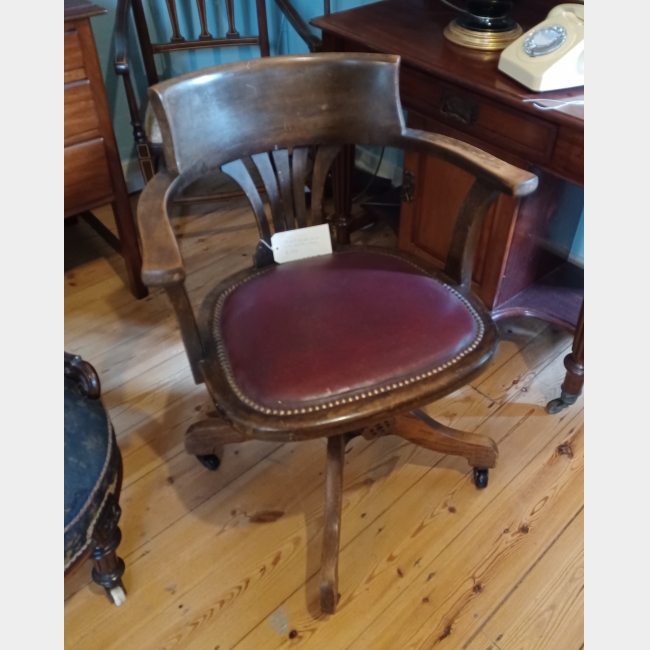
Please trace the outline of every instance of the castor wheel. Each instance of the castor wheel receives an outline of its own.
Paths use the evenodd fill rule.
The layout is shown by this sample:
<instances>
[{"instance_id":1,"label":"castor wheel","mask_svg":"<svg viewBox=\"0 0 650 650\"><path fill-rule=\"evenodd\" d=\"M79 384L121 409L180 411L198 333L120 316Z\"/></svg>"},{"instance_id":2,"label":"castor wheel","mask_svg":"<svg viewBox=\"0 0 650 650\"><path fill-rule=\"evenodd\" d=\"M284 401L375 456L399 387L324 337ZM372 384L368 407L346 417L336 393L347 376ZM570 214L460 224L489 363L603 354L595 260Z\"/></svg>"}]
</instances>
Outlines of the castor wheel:
<instances>
[{"instance_id":1,"label":"castor wheel","mask_svg":"<svg viewBox=\"0 0 650 650\"><path fill-rule=\"evenodd\" d=\"M483 489L487 487L488 483L488 476L489 470L484 468L478 468L474 467L473 470L473 481L477 489Z\"/></svg>"},{"instance_id":2,"label":"castor wheel","mask_svg":"<svg viewBox=\"0 0 650 650\"><path fill-rule=\"evenodd\" d=\"M126 601L126 592L121 580L115 585L115 586L109 589L107 587L106 592L109 598L113 604L119 607Z\"/></svg>"},{"instance_id":3,"label":"castor wheel","mask_svg":"<svg viewBox=\"0 0 650 650\"><path fill-rule=\"evenodd\" d=\"M556 414L563 410L567 406L561 398L557 398L547 403L546 409L547 413L552 414Z\"/></svg>"},{"instance_id":4,"label":"castor wheel","mask_svg":"<svg viewBox=\"0 0 650 650\"><path fill-rule=\"evenodd\" d=\"M220 458L214 454L210 454L208 455L197 455L196 457L202 465L211 471L217 470L220 464Z\"/></svg>"},{"instance_id":5,"label":"castor wheel","mask_svg":"<svg viewBox=\"0 0 650 650\"><path fill-rule=\"evenodd\" d=\"M552 414L556 414L560 412L565 408L574 404L578 400L579 395L572 395L561 391L561 395L560 397L550 401L547 405L546 408L547 413Z\"/></svg>"}]
</instances>

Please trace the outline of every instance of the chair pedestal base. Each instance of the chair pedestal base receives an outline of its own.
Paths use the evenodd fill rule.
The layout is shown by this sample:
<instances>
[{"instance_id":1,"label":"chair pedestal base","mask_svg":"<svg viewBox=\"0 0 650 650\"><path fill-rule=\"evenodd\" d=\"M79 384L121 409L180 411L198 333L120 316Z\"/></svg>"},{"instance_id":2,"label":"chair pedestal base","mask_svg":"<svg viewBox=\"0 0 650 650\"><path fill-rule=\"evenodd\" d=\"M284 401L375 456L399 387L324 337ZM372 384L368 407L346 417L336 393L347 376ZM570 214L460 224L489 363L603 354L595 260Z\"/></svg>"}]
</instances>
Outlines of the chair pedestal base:
<instances>
[{"instance_id":1,"label":"chair pedestal base","mask_svg":"<svg viewBox=\"0 0 650 650\"><path fill-rule=\"evenodd\" d=\"M322 552L320 593L321 609L324 614L333 614L340 598L338 591L338 560L340 540L343 482L343 470L345 450L347 439L345 435L328 437L325 500L325 515Z\"/></svg>"},{"instance_id":2,"label":"chair pedestal base","mask_svg":"<svg viewBox=\"0 0 650 650\"><path fill-rule=\"evenodd\" d=\"M446 454L464 457L472 467L477 468L489 469L495 467L498 457L498 449L496 443L490 438L483 435L456 430L439 423L425 413L419 410L407 415L398 417L393 421L390 433L403 438L419 446Z\"/></svg>"},{"instance_id":3,"label":"chair pedestal base","mask_svg":"<svg viewBox=\"0 0 650 650\"><path fill-rule=\"evenodd\" d=\"M497 444L490 438L483 435L456 430L437 422L423 412L418 410L389 421L381 422L362 430L329 437L327 443L327 462L325 488L325 515L322 552L320 593L321 609L324 614L334 614L340 598L338 590L338 562L342 506L344 456L347 442L358 435L371 439L386 435L396 435L421 447L442 453L464 457L473 469L473 480L478 489L487 486L488 470L496 466L498 455ZM207 419L196 423L187 430L185 445L187 452L194 455L220 454L225 444L242 442L248 438L233 429L216 413Z\"/></svg>"},{"instance_id":4,"label":"chair pedestal base","mask_svg":"<svg viewBox=\"0 0 650 650\"><path fill-rule=\"evenodd\" d=\"M242 442L247 439L244 435L232 428L217 412L208 414L207 419L197 422L190 426L185 435L185 448L187 453L199 457L214 456L221 460L224 445ZM210 469L217 469L217 467L207 467ZM205 464L200 457L199 461Z\"/></svg>"}]
</instances>

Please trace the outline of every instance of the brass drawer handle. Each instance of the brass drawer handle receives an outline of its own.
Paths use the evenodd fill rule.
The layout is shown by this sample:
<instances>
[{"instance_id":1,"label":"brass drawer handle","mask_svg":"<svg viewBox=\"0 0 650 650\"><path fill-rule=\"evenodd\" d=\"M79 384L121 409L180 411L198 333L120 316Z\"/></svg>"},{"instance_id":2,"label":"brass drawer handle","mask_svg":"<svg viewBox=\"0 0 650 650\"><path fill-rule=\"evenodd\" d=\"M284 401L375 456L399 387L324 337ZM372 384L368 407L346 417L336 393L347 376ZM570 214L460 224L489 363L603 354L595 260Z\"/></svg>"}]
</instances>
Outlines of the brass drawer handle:
<instances>
[{"instance_id":1,"label":"brass drawer handle","mask_svg":"<svg viewBox=\"0 0 650 650\"><path fill-rule=\"evenodd\" d=\"M443 95L440 101L439 108L440 113L446 117L468 125L474 124L478 120L479 112L479 106L476 104L456 95Z\"/></svg>"}]
</instances>

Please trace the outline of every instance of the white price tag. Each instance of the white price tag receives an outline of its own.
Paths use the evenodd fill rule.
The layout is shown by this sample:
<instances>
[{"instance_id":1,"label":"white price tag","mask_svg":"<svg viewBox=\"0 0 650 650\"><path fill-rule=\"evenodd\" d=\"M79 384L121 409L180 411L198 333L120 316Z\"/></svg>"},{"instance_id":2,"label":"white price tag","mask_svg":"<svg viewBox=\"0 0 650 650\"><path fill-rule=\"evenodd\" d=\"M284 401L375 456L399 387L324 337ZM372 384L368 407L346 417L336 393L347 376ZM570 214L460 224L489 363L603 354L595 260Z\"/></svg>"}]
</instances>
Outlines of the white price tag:
<instances>
[{"instance_id":1,"label":"white price tag","mask_svg":"<svg viewBox=\"0 0 650 650\"><path fill-rule=\"evenodd\" d=\"M271 244L275 262L279 264L332 253L332 249L329 226L325 224L275 233L271 238Z\"/></svg>"}]
</instances>

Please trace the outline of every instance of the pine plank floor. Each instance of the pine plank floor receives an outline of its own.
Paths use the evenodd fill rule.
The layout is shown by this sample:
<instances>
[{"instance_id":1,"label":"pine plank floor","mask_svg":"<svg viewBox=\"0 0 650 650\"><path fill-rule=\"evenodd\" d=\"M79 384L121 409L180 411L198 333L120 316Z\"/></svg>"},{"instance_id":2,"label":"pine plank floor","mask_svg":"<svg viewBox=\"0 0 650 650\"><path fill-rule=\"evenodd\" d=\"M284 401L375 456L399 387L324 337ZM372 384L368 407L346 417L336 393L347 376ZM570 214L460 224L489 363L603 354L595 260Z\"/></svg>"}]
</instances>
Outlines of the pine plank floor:
<instances>
[{"instance_id":1,"label":"pine plank floor","mask_svg":"<svg viewBox=\"0 0 650 650\"><path fill-rule=\"evenodd\" d=\"M89 650L205 650L320 649L579 650L583 645L583 399L557 416L546 415L543 405L558 394L571 337L538 320L518 318L501 323L502 344L492 366L470 385L426 409L444 424L493 436L500 447L500 460L485 491L475 490L466 461L423 450L395 437L352 441L346 456L340 565L340 605L334 617L319 614L318 581L323 516L325 441L288 444L254 442L227 447L220 470L209 472L183 451L183 432L210 407L204 387L193 383L175 320L162 291L136 302L125 286L122 260L83 221L65 228L65 350L79 354L95 366L102 381L102 396L115 427L124 462L120 555L126 562L127 603L116 609L91 580L89 562L65 579L65 648ZM222 278L250 265L257 235L245 202L239 199L226 204L179 209L173 221L188 269L187 287L193 304L198 306L209 287ZM355 234L355 240L393 247L396 239L388 229L378 226ZM113 225L108 209L96 213L112 229Z\"/></svg>"}]
</instances>

